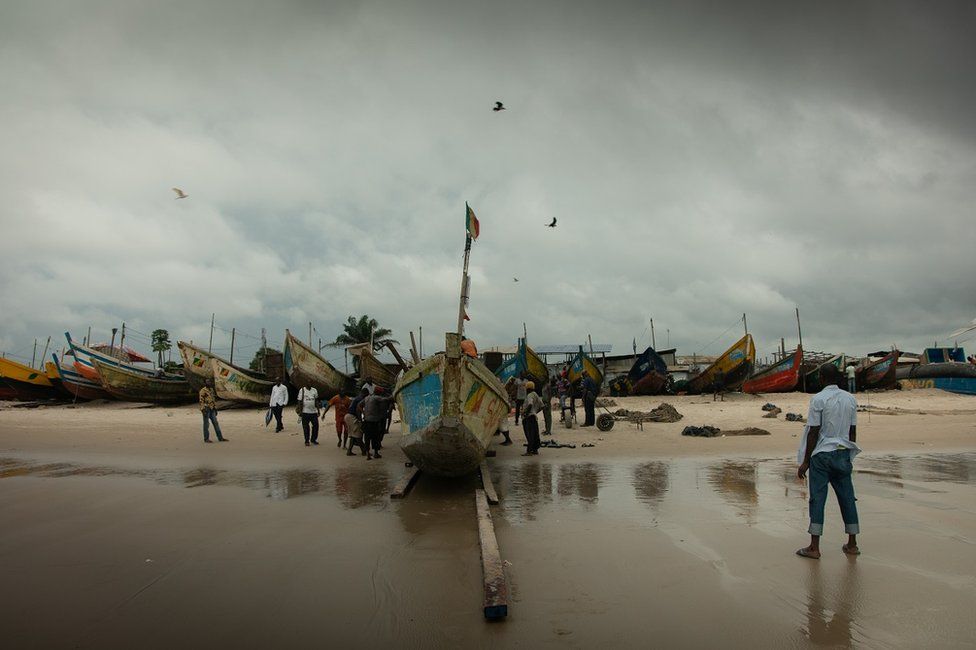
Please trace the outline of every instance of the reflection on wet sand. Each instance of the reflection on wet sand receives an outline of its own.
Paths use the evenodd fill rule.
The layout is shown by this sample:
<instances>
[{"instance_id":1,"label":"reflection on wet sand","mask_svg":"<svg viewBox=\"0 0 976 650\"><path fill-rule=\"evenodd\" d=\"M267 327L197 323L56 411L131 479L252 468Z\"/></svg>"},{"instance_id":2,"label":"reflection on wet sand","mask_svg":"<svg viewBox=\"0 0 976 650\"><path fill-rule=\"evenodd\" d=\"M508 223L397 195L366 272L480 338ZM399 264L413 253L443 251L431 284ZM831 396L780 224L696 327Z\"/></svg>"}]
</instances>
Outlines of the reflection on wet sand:
<instances>
[{"instance_id":1,"label":"reflection on wet sand","mask_svg":"<svg viewBox=\"0 0 976 650\"><path fill-rule=\"evenodd\" d=\"M374 505L386 499L390 493L391 479L386 466L374 465L368 469L343 467L337 469L334 482L335 492L345 509L357 509L365 506Z\"/></svg>"},{"instance_id":2,"label":"reflection on wet sand","mask_svg":"<svg viewBox=\"0 0 976 650\"><path fill-rule=\"evenodd\" d=\"M632 483L638 500L653 507L658 505L663 499L669 488L669 464L661 461L652 461L638 465L634 468Z\"/></svg>"},{"instance_id":3,"label":"reflection on wet sand","mask_svg":"<svg viewBox=\"0 0 976 650\"><path fill-rule=\"evenodd\" d=\"M850 559L844 568L836 589L828 589L825 595L825 568L820 562L808 561L807 596L807 616L805 633L808 639L816 645L823 645L849 647L855 640L854 632L858 627L855 622L855 615L861 599L861 585L857 560Z\"/></svg>"},{"instance_id":4,"label":"reflection on wet sand","mask_svg":"<svg viewBox=\"0 0 976 650\"><path fill-rule=\"evenodd\" d=\"M604 476L607 472L606 468L590 463L581 464L563 464L559 466L557 477L557 492L560 497L578 496L583 503L589 505L595 504L598 500L600 486Z\"/></svg>"},{"instance_id":5,"label":"reflection on wet sand","mask_svg":"<svg viewBox=\"0 0 976 650\"><path fill-rule=\"evenodd\" d=\"M534 461L516 465L504 464L494 469L503 497L504 508L508 516L516 520L533 520L537 511L541 504L551 502L553 497L553 465Z\"/></svg>"},{"instance_id":6,"label":"reflection on wet sand","mask_svg":"<svg viewBox=\"0 0 976 650\"><path fill-rule=\"evenodd\" d=\"M756 485L758 472L758 461L723 461L712 465L707 468L708 482L728 503L741 509L747 515L752 516L758 504L758 494Z\"/></svg>"}]
</instances>

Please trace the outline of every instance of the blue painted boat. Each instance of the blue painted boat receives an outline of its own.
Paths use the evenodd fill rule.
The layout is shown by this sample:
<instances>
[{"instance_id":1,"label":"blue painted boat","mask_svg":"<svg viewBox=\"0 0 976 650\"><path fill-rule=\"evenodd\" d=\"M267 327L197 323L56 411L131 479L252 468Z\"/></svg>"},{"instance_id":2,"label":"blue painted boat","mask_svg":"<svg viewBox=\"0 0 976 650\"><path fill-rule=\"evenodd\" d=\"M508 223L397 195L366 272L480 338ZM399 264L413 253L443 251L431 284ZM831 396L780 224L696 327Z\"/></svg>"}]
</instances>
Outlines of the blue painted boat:
<instances>
[{"instance_id":1,"label":"blue painted boat","mask_svg":"<svg viewBox=\"0 0 976 650\"><path fill-rule=\"evenodd\" d=\"M548 380L548 369L542 360L526 343L524 338L519 338L516 354L507 360L496 370L495 374L503 384L511 378L519 376L523 373L539 387Z\"/></svg>"},{"instance_id":2,"label":"blue painted boat","mask_svg":"<svg viewBox=\"0 0 976 650\"><path fill-rule=\"evenodd\" d=\"M652 347L648 347L637 359L629 371L627 378L630 385L630 395L657 395L664 391L671 378L667 370L667 365Z\"/></svg>"}]
</instances>

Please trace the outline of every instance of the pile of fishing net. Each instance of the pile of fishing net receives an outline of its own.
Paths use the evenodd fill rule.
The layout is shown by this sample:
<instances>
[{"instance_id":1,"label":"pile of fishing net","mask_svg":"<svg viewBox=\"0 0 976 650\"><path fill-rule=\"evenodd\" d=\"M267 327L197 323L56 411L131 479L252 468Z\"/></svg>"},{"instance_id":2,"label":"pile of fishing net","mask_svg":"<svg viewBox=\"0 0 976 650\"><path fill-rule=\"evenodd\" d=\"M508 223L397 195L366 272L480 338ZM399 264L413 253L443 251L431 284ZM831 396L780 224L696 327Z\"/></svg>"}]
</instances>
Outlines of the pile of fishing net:
<instances>
[{"instance_id":1,"label":"pile of fishing net","mask_svg":"<svg viewBox=\"0 0 976 650\"><path fill-rule=\"evenodd\" d=\"M632 411L625 409L620 409L614 412L615 416L626 419L633 422L666 422L664 423L676 422L683 418L683 415L678 412L675 407L667 403L663 403L649 412Z\"/></svg>"}]
</instances>

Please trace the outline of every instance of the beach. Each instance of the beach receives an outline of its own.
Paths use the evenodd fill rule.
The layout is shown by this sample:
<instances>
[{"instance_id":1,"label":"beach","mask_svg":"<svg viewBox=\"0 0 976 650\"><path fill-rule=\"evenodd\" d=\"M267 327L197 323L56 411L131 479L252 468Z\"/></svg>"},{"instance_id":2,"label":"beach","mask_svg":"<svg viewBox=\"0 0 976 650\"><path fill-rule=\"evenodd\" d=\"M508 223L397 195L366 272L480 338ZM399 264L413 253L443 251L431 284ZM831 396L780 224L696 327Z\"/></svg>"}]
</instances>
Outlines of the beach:
<instances>
[{"instance_id":1,"label":"beach","mask_svg":"<svg viewBox=\"0 0 976 650\"><path fill-rule=\"evenodd\" d=\"M200 411L194 406L144 408L124 402L0 409L0 623L14 647L263 647L317 643L332 646L477 647L639 647L766 646L965 647L976 635L970 610L976 591L972 554L976 537L976 399L928 389L859 394L858 441L864 451L854 464L863 554L855 559L842 554L843 525L833 496L828 502L821 561L793 556L807 541L807 489L795 476L795 454L804 424L784 421L787 413L805 414L809 395L668 396L614 399L617 408L644 412L666 401L684 416L674 423L616 421L612 431L561 428L556 412L552 439L576 448L542 449L539 457L521 458L521 429L512 426L513 444L488 461L501 502L491 510L512 593L507 620L487 624L481 613L481 570L473 493L478 477L449 481L422 476L406 500L390 501L390 488L405 471L396 418L379 461L347 456L337 448L331 413L322 424L319 447L305 448L293 409L286 409L286 431L274 434L261 409L233 409L218 415L228 443L202 444ZM766 429L770 435L699 438L680 435L687 425ZM762 418L766 401L783 409L776 419Z\"/></svg>"}]
</instances>

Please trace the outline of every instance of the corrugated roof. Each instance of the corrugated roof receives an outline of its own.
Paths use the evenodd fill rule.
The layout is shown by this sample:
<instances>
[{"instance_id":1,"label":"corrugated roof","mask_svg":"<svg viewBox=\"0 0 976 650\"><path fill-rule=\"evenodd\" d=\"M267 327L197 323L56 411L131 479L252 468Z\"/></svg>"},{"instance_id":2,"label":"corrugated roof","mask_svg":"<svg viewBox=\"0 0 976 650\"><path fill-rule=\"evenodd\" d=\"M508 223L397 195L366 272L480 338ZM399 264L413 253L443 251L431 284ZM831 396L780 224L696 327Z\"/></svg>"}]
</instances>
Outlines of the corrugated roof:
<instances>
[{"instance_id":1,"label":"corrugated roof","mask_svg":"<svg viewBox=\"0 0 976 650\"><path fill-rule=\"evenodd\" d=\"M529 345L537 354L573 354L579 351L580 344L570 345ZM611 352L612 348L612 344L598 344L594 343L592 346L592 353L597 354L607 354ZM589 343L583 343L582 347L585 352L590 353L590 348Z\"/></svg>"}]
</instances>

